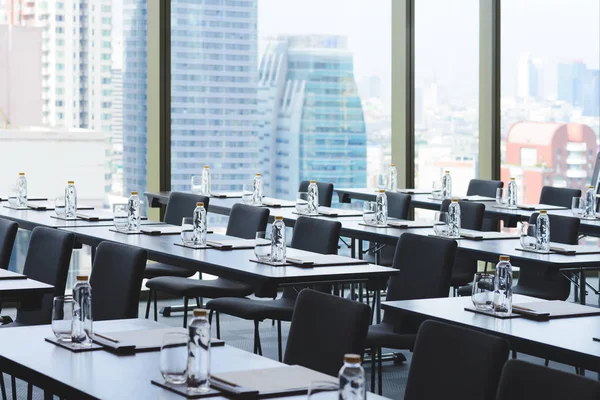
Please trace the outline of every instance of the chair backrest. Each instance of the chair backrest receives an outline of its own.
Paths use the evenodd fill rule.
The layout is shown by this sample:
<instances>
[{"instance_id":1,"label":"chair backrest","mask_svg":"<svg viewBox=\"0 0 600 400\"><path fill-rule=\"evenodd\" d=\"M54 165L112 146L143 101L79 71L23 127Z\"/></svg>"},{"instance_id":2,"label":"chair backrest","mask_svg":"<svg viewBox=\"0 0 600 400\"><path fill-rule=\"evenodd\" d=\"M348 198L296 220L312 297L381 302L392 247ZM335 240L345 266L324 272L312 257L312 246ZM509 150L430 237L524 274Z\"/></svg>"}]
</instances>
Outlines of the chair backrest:
<instances>
[{"instance_id":1,"label":"chair backrest","mask_svg":"<svg viewBox=\"0 0 600 400\"><path fill-rule=\"evenodd\" d=\"M496 197L496 190L499 188L503 188L504 184L503 181L491 180L471 179L468 186L467 192L467 196L477 195L494 198Z\"/></svg>"},{"instance_id":2,"label":"chair backrest","mask_svg":"<svg viewBox=\"0 0 600 400\"><path fill-rule=\"evenodd\" d=\"M0 269L8 269L10 262L11 255L15 240L18 229L18 224L15 222L0 218Z\"/></svg>"},{"instance_id":3,"label":"chair backrest","mask_svg":"<svg viewBox=\"0 0 600 400\"><path fill-rule=\"evenodd\" d=\"M578 244L578 235L580 224L580 218L549 214L548 213L550 225L550 240L553 242L574 245ZM531 225L535 225L539 213L536 212L532 214L529 221Z\"/></svg>"},{"instance_id":4,"label":"chair backrest","mask_svg":"<svg viewBox=\"0 0 600 400\"><path fill-rule=\"evenodd\" d=\"M494 400L503 366L508 357L510 347L508 342L504 339L469 329L433 321L425 321L418 331L408 377L404 400L425 399L458 398L462 400ZM434 375L435 383L430 380Z\"/></svg>"},{"instance_id":5,"label":"chair backrest","mask_svg":"<svg viewBox=\"0 0 600 400\"><path fill-rule=\"evenodd\" d=\"M337 254L339 237L341 229L341 223L337 221L322 220L309 217L299 217L296 221L291 242L291 247L297 249L324 254Z\"/></svg>"},{"instance_id":6,"label":"chair backrest","mask_svg":"<svg viewBox=\"0 0 600 400\"><path fill-rule=\"evenodd\" d=\"M450 282L456 254L457 244L456 240L451 240L407 233L403 233L397 243L392 266L400 270L400 273L391 277L388 284L388 290L386 298L387 301L447 297L449 293ZM387 322L393 322L394 314L385 312L383 320Z\"/></svg>"},{"instance_id":7,"label":"chair backrest","mask_svg":"<svg viewBox=\"0 0 600 400\"><path fill-rule=\"evenodd\" d=\"M181 225L183 217L192 217L197 202L204 202L204 207L208 212L209 201L209 197L192 193L176 192L171 192L169 198L167 206L165 211L164 222L168 224L177 225Z\"/></svg>"},{"instance_id":8,"label":"chair backrest","mask_svg":"<svg viewBox=\"0 0 600 400\"><path fill-rule=\"evenodd\" d=\"M390 217L402 219L408 219L408 215L411 201L411 196L407 194L396 192L387 192L388 206L388 216Z\"/></svg>"},{"instance_id":9,"label":"chair backrest","mask_svg":"<svg viewBox=\"0 0 600 400\"><path fill-rule=\"evenodd\" d=\"M247 239L254 239L256 236L256 232L265 231L267 225L269 214L269 209L238 203L233 205L230 213L226 233L226 235Z\"/></svg>"},{"instance_id":10,"label":"chair backrest","mask_svg":"<svg viewBox=\"0 0 600 400\"><path fill-rule=\"evenodd\" d=\"M481 203L465 201L459 201L459 204L461 212L461 228L481 231L483 223L483 218L485 211L485 205ZM440 211L447 212L451 200L447 199L442 202Z\"/></svg>"},{"instance_id":11,"label":"chair backrest","mask_svg":"<svg viewBox=\"0 0 600 400\"><path fill-rule=\"evenodd\" d=\"M552 205L566 207L570 209L572 205L572 197L581 197L581 190L577 189L563 188L559 188L548 186L544 186L541 191L539 203L542 204Z\"/></svg>"},{"instance_id":12,"label":"chair backrest","mask_svg":"<svg viewBox=\"0 0 600 400\"><path fill-rule=\"evenodd\" d=\"M147 259L147 250L110 242L103 242L98 245L93 264L90 282L92 289L92 317L96 321L132 318L138 318L139 299L142 282Z\"/></svg>"},{"instance_id":13,"label":"chair backrest","mask_svg":"<svg viewBox=\"0 0 600 400\"><path fill-rule=\"evenodd\" d=\"M53 293L44 295L40 310L29 311L17 310L16 321L26 325L48 324L51 322L53 302L53 297L64 295L72 251L75 241L75 234L56 229L41 227L35 227L32 232L23 271L28 278L54 286Z\"/></svg>"},{"instance_id":14,"label":"chair backrest","mask_svg":"<svg viewBox=\"0 0 600 400\"><path fill-rule=\"evenodd\" d=\"M502 372L497 393L496 400L528 400L533 399L556 400L562 399L595 400L600 399L600 382L595 380L574 374L518 360L509 360L505 365Z\"/></svg>"},{"instance_id":15,"label":"chair backrest","mask_svg":"<svg viewBox=\"0 0 600 400\"><path fill-rule=\"evenodd\" d=\"M348 353L364 354L365 344L370 318L370 308L365 304L308 289L303 289L298 296L294 310L284 357L284 363L291 365L300 365L336 377L343 364L344 355Z\"/></svg>"},{"instance_id":16,"label":"chair backrest","mask_svg":"<svg viewBox=\"0 0 600 400\"><path fill-rule=\"evenodd\" d=\"M327 207L331 207L333 192L334 185L331 183L317 182L318 191L319 205ZM310 181L300 181L298 192L307 192Z\"/></svg>"}]
</instances>

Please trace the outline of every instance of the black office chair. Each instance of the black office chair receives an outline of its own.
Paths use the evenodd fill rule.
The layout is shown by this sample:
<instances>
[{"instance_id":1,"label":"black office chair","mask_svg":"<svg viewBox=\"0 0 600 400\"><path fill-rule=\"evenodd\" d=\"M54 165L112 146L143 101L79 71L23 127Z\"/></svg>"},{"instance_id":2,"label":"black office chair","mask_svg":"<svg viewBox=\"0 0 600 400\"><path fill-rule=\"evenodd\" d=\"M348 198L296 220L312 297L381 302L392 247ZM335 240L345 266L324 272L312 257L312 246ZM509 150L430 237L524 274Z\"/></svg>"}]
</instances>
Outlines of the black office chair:
<instances>
[{"instance_id":1,"label":"black office chair","mask_svg":"<svg viewBox=\"0 0 600 400\"><path fill-rule=\"evenodd\" d=\"M285 352L284 363L291 365L299 365L332 376L336 376L343 364L344 355L350 353L364 355L366 337L370 318L370 308L365 304L353 301L308 289L304 289L299 293L294 310Z\"/></svg>"},{"instance_id":2,"label":"black office chair","mask_svg":"<svg viewBox=\"0 0 600 400\"><path fill-rule=\"evenodd\" d=\"M277 299L264 301L245 298L221 298L209 301L205 306L211 310L210 318L214 312L229 314L244 319L254 321L254 353L262 354L259 332L259 322L265 319L277 320L279 361L281 360L282 352L281 321L291 321L298 292L298 288L292 287L284 287L282 297ZM341 223L336 221L321 220L308 217L299 217L295 225L291 242L292 248L324 254L337 254L339 234L341 230Z\"/></svg>"},{"instance_id":3,"label":"black office chair","mask_svg":"<svg viewBox=\"0 0 600 400\"><path fill-rule=\"evenodd\" d=\"M157 309L156 292L160 291L184 298L184 315L183 326L187 327L188 300L196 298L197 306L201 306L199 298L242 297L250 295L254 292L254 287L246 283L222 278L211 280L198 280L179 277L167 276L150 279L146 284L150 291L146 309L146 317L148 319L151 297L154 299L154 316L157 321ZM226 231L226 235L247 239L254 239L257 231L265 231L269 215L269 209L240 204L235 204L231 210ZM220 337L220 326L217 318L217 336Z\"/></svg>"},{"instance_id":4,"label":"black office chair","mask_svg":"<svg viewBox=\"0 0 600 400\"><path fill-rule=\"evenodd\" d=\"M491 180L471 179L469 183L466 195L469 196L477 195L486 197L495 198L496 196L496 192L498 188L503 188L504 184L502 181ZM490 218L484 218L482 227L481 231L499 231L500 226L499 224L499 220Z\"/></svg>"},{"instance_id":5,"label":"black office chair","mask_svg":"<svg viewBox=\"0 0 600 400\"><path fill-rule=\"evenodd\" d=\"M0 218L0 269L8 269L13 248L16 236L18 229L18 224L15 222Z\"/></svg>"},{"instance_id":6,"label":"black office chair","mask_svg":"<svg viewBox=\"0 0 600 400\"><path fill-rule=\"evenodd\" d=\"M563 188L559 188L547 186L544 186L541 191L539 203L542 204L552 205L565 207L570 209L572 205L572 201L573 197L581 197L581 190L577 189Z\"/></svg>"},{"instance_id":7,"label":"black office chair","mask_svg":"<svg viewBox=\"0 0 600 400\"><path fill-rule=\"evenodd\" d=\"M459 204L461 212L461 227L467 229L481 231L483 226L485 208L485 204L466 201L461 201ZM473 277L477 270L477 260L474 259L457 256L455 261L454 268L452 275L451 284L455 294L459 288L473 281ZM443 200L440 211L447 212L451 200Z\"/></svg>"},{"instance_id":8,"label":"black office chair","mask_svg":"<svg viewBox=\"0 0 600 400\"><path fill-rule=\"evenodd\" d=\"M595 400L600 399L600 382L596 380L554 369L533 364L519 360L509 360L503 368L497 393L496 400L528 400L533 399L556 400L570 399L585 400Z\"/></svg>"},{"instance_id":9,"label":"black office chair","mask_svg":"<svg viewBox=\"0 0 600 400\"><path fill-rule=\"evenodd\" d=\"M0 326L6 328L21 326L50 324L52 319L53 297L64 295L67 277L72 251L75 241L75 234L57 229L37 227L32 231L23 272L29 278L54 286L54 293L43 295L40 309L32 310L18 309L15 322ZM12 398L16 399L16 378L11 375L12 391ZM3 398L5 390L3 376L0 372L1 387ZM32 390L32 385L28 383L28 395Z\"/></svg>"},{"instance_id":10,"label":"black office chair","mask_svg":"<svg viewBox=\"0 0 600 400\"><path fill-rule=\"evenodd\" d=\"M209 197L196 194L180 192L171 192L169 198L167 206L165 211L164 222L168 224L180 226L184 217L192 217L197 202L203 202L206 210L208 211L209 203ZM167 276L192 277L196 272L186 268L156 262L148 264L144 274L144 279L151 279L157 277Z\"/></svg>"},{"instance_id":11,"label":"black office chair","mask_svg":"<svg viewBox=\"0 0 600 400\"><path fill-rule=\"evenodd\" d=\"M94 321L134 318L138 317L140 291L148 254L146 250L111 242L102 242L97 247L90 278L90 285L92 289L92 314Z\"/></svg>"},{"instance_id":12,"label":"black office chair","mask_svg":"<svg viewBox=\"0 0 600 400\"><path fill-rule=\"evenodd\" d=\"M571 281L563 275L561 271L551 268L528 268L521 263L521 266L517 285L512 289L514 293L550 300L565 300L569 297L571 285ZM550 240L553 242L574 245L578 244L578 234L580 222L579 218L548 214L550 223ZM533 230L539 213L533 213L529 222Z\"/></svg>"},{"instance_id":13,"label":"black office chair","mask_svg":"<svg viewBox=\"0 0 600 400\"><path fill-rule=\"evenodd\" d=\"M508 358L510 347L509 343L504 339L470 329L433 321L425 321L419 329L410 366L404 400L453 398L458 397L462 400L494 400L503 367ZM431 376L435 376L435 384L431 382Z\"/></svg>"},{"instance_id":14,"label":"black office chair","mask_svg":"<svg viewBox=\"0 0 600 400\"><path fill-rule=\"evenodd\" d=\"M317 182L319 203L320 206L331 207L334 185L331 183ZM300 181L298 192L307 192L310 181Z\"/></svg>"},{"instance_id":15,"label":"black office chair","mask_svg":"<svg viewBox=\"0 0 600 400\"><path fill-rule=\"evenodd\" d=\"M399 269L400 273L391 277L388 284L386 301L447 297L449 293L450 283L457 247L457 241L407 233L403 233L398 241L394 258L393 267ZM381 348L403 349L412 350L419 324L415 319L389 312L385 312L381 323L370 326L367 338L367 347L371 349L372 359L371 389L375 388L375 361L378 360L379 394L382 390L382 371Z\"/></svg>"}]
</instances>

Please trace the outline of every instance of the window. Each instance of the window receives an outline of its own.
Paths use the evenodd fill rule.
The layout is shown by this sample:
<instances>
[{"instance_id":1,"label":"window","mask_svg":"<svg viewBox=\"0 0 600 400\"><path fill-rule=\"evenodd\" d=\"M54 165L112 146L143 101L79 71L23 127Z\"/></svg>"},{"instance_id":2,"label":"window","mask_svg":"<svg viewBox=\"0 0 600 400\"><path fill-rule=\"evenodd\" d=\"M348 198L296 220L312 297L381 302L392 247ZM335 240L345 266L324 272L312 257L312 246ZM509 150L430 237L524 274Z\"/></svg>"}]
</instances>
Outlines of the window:
<instances>
[{"instance_id":1,"label":"window","mask_svg":"<svg viewBox=\"0 0 600 400\"><path fill-rule=\"evenodd\" d=\"M600 34L598 24L600 17L600 2L593 0L581 0L574 2L563 0L502 0L501 52L502 68L501 106L502 180L506 181L513 175L522 187L519 193L523 202L536 204L542 186L548 184L585 190L590 181L598 148L598 136L600 132ZM525 148L537 151L537 160L522 157Z\"/></svg>"},{"instance_id":2,"label":"window","mask_svg":"<svg viewBox=\"0 0 600 400\"><path fill-rule=\"evenodd\" d=\"M264 176L266 194L294 200L300 180L312 179L331 182L338 187L374 187L377 183L377 176L386 171L391 159L391 53L391 0L364 1L360 0L260 0L231 2L218 1L195 3L172 1L171 20L172 151L171 186L173 190L189 190L191 176L200 173L204 164L209 164L213 172L212 186L214 190L239 190L258 171ZM236 11L228 8L235 3Z\"/></svg>"},{"instance_id":3,"label":"window","mask_svg":"<svg viewBox=\"0 0 600 400\"><path fill-rule=\"evenodd\" d=\"M430 188L433 181L439 181L444 170L449 170L453 178L453 193L457 195L465 195L469 180L478 176L479 94L479 0L417 0L415 4L415 102L414 106L415 134L415 188Z\"/></svg>"}]
</instances>

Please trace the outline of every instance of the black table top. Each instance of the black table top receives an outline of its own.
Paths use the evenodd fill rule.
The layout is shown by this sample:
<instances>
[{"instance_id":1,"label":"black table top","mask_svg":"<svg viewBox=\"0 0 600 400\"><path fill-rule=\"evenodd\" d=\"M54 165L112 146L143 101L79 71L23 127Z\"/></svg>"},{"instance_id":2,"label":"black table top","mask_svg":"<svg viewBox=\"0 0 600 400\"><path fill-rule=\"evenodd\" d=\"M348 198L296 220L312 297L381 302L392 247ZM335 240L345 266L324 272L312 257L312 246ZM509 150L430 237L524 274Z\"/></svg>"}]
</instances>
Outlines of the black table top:
<instances>
[{"instance_id":1,"label":"black table top","mask_svg":"<svg viewBox=\"0 0 600 400\"><path fill-rule=\"evenodd\" d=\"M416 314L420 316L449 323L472 328L503 337L510 341L517 351L535 355L596 371L600 371L600 342L593 341L593 337L600 337L600 316L557 319L541 322L523 318L500 319L467 311L463 307L473 306L470 297L446 298L397 301L382 302L382 308L387 311ZM525 303L541 300L525 296L515 295L512 303Z\"/></svg>"},{"instance_id":2,"label":"black table top","mask_svg":"<svg viewBox=\"0 0 600 400\"><path fill-rule=\"evenodd\" d=\"M138 353L134 355L120 356L104 351L73 353L43 340L53 335L50 325L29 327L0 329L0 343L11 343L0 347L0 363L3 371L9 373L19 370L17 377L27 378L32 383L37 386L54 388L55 394L65 398L85 399L89 398L106 399L165 399L181 400L181 397L151 384L152 379L162 381L159 366L160 353L158 351ZM276 361L225 345L211 349L211 372L224 372L277 367L283 365ZM159 328L165 326L156 322L140 319L94 322L94 331L101 332ZM291 397L287 399L306 398L306 395ZM368 395L370 399L381 399L381 397Z\"/></svg>"},{"instance_id":3,"label":"black table top","mask_svg":"<svg viewBox=\"0 0 600 400\"><path fill-rule=\"evenodd\" d=\"M117 242L145 249L149 252L150 259L232 279L242 280L254 285L260 294L264 291L265 296L270 297L279 285L285 285L301 283L334 282L345 282L359 280L368 280L385 282L388 277L397 273L396 269L369 264L328 267L297 267L293 266L277 267L256 263L249 260L255 258L253 249L247 250L235 250L227 251L212 249L204 249L196 250L176 245L181 242L178 235L164 235L158 236L142 235L127 235L111 231L106 227L80 227L78 228L63 228L76 234L78 242L92 246L96 246L103 241ZM209 234L207 238L215 240L222 239L224 235Z\"/></svg>"}]
</instances>

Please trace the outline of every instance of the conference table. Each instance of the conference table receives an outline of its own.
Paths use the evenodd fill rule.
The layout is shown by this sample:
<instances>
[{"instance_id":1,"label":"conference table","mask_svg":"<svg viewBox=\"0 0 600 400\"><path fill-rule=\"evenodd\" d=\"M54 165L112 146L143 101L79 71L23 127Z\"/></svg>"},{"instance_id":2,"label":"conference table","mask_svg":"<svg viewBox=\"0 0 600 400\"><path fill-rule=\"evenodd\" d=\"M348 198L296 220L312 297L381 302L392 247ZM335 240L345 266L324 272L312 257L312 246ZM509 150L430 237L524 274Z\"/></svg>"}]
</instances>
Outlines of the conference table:
<instances>
[{"instance_id":1,"label":"conference table","mask_svg":"<svg viewBox=\"0 0 600 400\"><path fill-rule=\"evenodd\" d=\"M52 395L70 399L152 399L175 400L186 398L152 384L150 380L163 381L159 368L160 362L160 351L139 352L133 355L119 355L103 350L75 353L45 341L44 338L53 336L50 325L0 329L0 343L11 343L0 347L0 370L44 389L44 399L53 399ZM211 373L253 370L282 367L282 363L226 345L211 348ZM112 332L167 328L163 324L141 319L94 322L94 332L108 333ZM276 398L293 400L306 399L306 394L286 397L282 396ZM377 400L384 398L368 392L367 399ZM337 399L337 392L333 396L323 398L333 400ZM225 397L215 396L209 399L225 399Z\"/></svg>"},{"instance_id":2,"label":"conference table","mask_svg":"<svg viewBox=\"0 0 600 400\"><path fill-rule=\"evenodd\" d=\"M14 301L18 303L18 307L23 310L36 310L40 308L44 295L53 293L55 287L42 282L20 276L13 279L5 279L9 274L20 275L11 271L1 270L0 273L3 277L0 281L0 302L9 301Z\"/></svg>"},{"instance_id":3,"label":"conference table","mask_svg":"<svg viewBox=\"0 0 600 400\"><path fill-rule=\"evenodd\" d=\"M447 298L393 301L382 302L382 308L387 312L402 315L410 314L417 316L421 319L430 319L481 331L507 339L511 343L512 350L594 371L600 372L600 343L592 338L600 338L600 316L591 316L551 319L547 321L539 321L523 318L500 319L490 316L467 311L463 308L473 306L470 297ZM519 303L539 302L540 299L517 295L513 295L513 304Z\"/></svg>"}]
</instances>

